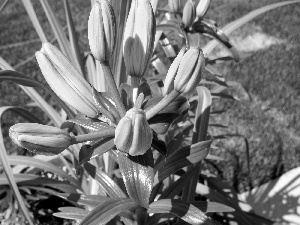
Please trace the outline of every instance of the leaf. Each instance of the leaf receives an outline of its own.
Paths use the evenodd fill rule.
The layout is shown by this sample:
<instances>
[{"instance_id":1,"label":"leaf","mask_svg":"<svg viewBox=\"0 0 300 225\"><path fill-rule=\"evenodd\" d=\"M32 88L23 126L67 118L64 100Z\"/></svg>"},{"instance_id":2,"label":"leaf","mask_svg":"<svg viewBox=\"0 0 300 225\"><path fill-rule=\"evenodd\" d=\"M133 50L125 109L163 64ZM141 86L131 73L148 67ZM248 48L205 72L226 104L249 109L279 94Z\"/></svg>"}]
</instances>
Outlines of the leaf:
<instances>
[{"instance_id":1,"label":"leaf","mask_svg":"<svg viewBox=\"0 0 300 225\"><path fill-rule=\"evenodd\" d=\"M10 70L3 70L1 71L0 72L0 82L7 81L12 81L20 85L26 86L29 87L40 87L44 89L46 89L41 83L31 78L26 76L23 74L16 71Z\"/></svg>"},{"instance_id":2,"label":"leaf","mask_svg":"<svg viewBox=\"0 0 300 225\"><path fill-rule=\"evenodd\" d=\"M75 179L62 170L58 167L53 165L53 164L40 160L36 159L31 157L14 155L15 156L10 156L8 157L8 161L10 165L22 165L33 166L53 173L61 177L66 179L75 185L77 185L79 188L80 186L80 185L79 181Z\"/></svg>"},{"instance_id":3,"label":"leaf","mask_svg":"<svg viewBox=\"0 0 300 225\"><path fill-rule=\"evenodd\" d=\"M61 207L58 209L62 212L57 213L53 213L54 216L67 219L73 219L77 221L79 220L79 221L83 219L87 214L88 216L89 211L80 208L74 207Z\"/></svg>"},{"instance_id":4,"label":"leaf","mask_svg":"<svg viewBox=\"0 0 300 225\"><path fill-rule=\"evenodd\" d=\"M166 157L166 162L160 162L155 168L157 171L154 178L154 182L155 186L156 184L177 171L182 168L186 166L194 164L200 161L205 158L209 151L210 146L212 142L212 140L207 140L209 141L205 141L199 142L190 146L186 146L176 151L170 155ZM163 163L163 166L159 165ZM158 170L156 169L159 168Z\"/></svg>"},{"instance_id":5,"label":"leaf","mask_svg":"<svg viewBox=\"0 0 300 225\"><path fill-rule=\"evenodd\" d=\"M21 195L17 185L17 182L14 175L13 176L12 170L8 162L8 158L6 150L4 143L2 132L1 122L3 113L5 110L3 112L3 107L1 107L0 116L0 161L3 169L6 175L2 174L0 176L0 181L3 177L7 183L7 185L9 184L13 192L22 212L24 215L27 221L30 225L34 224L32 220L29 212Z\"/></svg>"},{"instance_id":6,"label":"leaf","mask_svg":"<svg viewBox=\"0 0 300 225\"><path fill-rule=\"evenodd\" d=\"M74 60L76 61L76 65L78 65L78 67L77 69L82 73L83 68L82 61L83 63L82 56L82 55L80 51L78 40L76 35L75 26L73 21L71 12L68 0L64 0L64 5L66 13L66 17L68 30L70 42L70 46L73 53Z\"/></svg>"},{"instance_id":7,"label":"leaf","mask_svg":"<svg viewBox=\"0 0 300 225\"><path fill-rule=\"evenodd\" d=\"M62 128L61 129L65 128L66 124L69 123L73 123L77 125L81 126L93 132L98 131L104 130L112 127L109 126L109 125L103 122L90 120L84 119L71 119L64 122L65 125L60 127Z\"/></svg>"},{"instance_id":8,"label":"leaf","mask_svg":"<svg viewBox=\"0 0 300 225\"><path fill-rule=\"evenodd\" d=\"M214 213L217 212L233 212L236 210L233 208L220 203L215 202L199 201L194 201L190 203L202 211L207 213L210 212Z\"/></svg>"},{"instance_id":9,"label":"leaf","mask_svg":"<svg viewBox=\"0 0 300 225\"><path fill-rule=\"evenodd\" d=\"M59 193L55 195L66 200L82 205L88 206L93 208L100 204L109 200L111 200L112 199L106 196L94 195L89 195L74 193Z\"/></svg>"},{"instance_id":10,"label":"leaf","mask_svg":"<svg viewBox=\"0 0 300 225\"><path fill-rule=\"evenodd\" d=\"M190 180L195 172L196 171L190 171L186 173L185 173L177 180L169 186L163 192L159 198L160 199L170 198L174 198L176 195L180 194L182 190Z\"/></svg>"},{"instance_id":11,"label":"leaf","mask_svg":"<svg viewBox=\"0 0 300 225\"><path fill-rule=\"evenodd\" d=\"M158 151L163 157L166 157L167 152L167 148L165 142L158 138L157 134L154 131L153 133L153 137L151 147Z\"/></svg>"},{"instance_id":12,"label":"leaf","mask_svg":"<svg viewBox=\"0 0 300 225\"><path fill-rule=\"evenodd\" d=\"M124 198L126 199L112 199L103 203L100 204L96 207L81 221L80 225L103 225L110 221L112 219L117 215L122 212L130 210L139 207L139 205L135 202L128 198Z\"/></svg>"},{"instance_id":13,"label":"leaf","mask_svg":"<svg viewBox=\"0 0 300 225\"><path fill-rule=\"evenodd\" d=\"M129 156L131 155L126 156L118 151L117 156L117 161L119 165L120 169L126 188L128 194L130 198L142 206L147 208L149 203L149 198L151 193L153 182L153 169L154 165L152 151L149 149L144 155L136 156Z\"/></svg>"},{"instance_id":14,"label":"leaf","mask_svg":"<svg viewBox=\"0 0 300 225\"><path fill-rule=\"evenodd\" d=\"M90 145L83 145L80 150L79 155L79 165L81 165L84 163L97 156L99 156L110 150L115 146L114 141L114 137L109 137L107 138L103 138L95 142L94 142Z\"/></svg>"},{"instance_id":15,"label":"leaf","mask_svg":"<svg viewBox=\"0 0 300 225\"><path fill-rule=\"evenodd\" d=\"M148 213L172 213L186 222L192 224L202 224L213 225L213 224L205 214L200 210L191 204L184 202L180 200L172 199L163 199L154 202L149 205Z\"/></svg>"},{"instance_id":16,"label":"leaf","mask_svg":"<svg viewBox=\"0 0 300 225\"><path fill-rule=\"evenodd\" d=\"M43 89L53 96L58 102L64 110L65 110L69 117L73 118L74 117L74 113L58 96L50 89L46 87L39 82L21 73L11 70L2 70L4 71L0 71L0 82L7 81L11 81L16 83L20 85L23 85L20 87L26 90L26 88L27 87L38 87ZM35 98L38 98L41 102L43 101L39 99L42 97L35 96ZM33 88L31 92L35 92ZM26 87L24 87L22 86L26 86ZM44 112L47 113L47 112L48 111Z\"/></svg>"},{"instance_id":17,"label":"leaf","mask_svg":"<svg viewBox=\"0 0 300 225\"><path fill-rule=\"evenodd\" d=\"M295 0L291 1L285 1L272 4L268 5L252 11L244 16L234 21L233 21L222 28L222 30L224 33L224 34L228 35L237 29L253 19L254 19L260 15L273 9L283 6L295 3L300 3L300 0ZM213 40L206 44L206 46L202 49L204 54L204 55L208 55L218 44L219 43L215 40Z\"/></svg>"},{"instance_id":18,"label":"leaf","mask_svg":"<svg viewBox=\"0 0 300 225\"><path fill-rule=\"evenodd\" d=\"M40 23L39 22L36 14L32 5L31 0L22 0L24 6L34 27L42 43L47 42L47 39L45 34L42 28Z\"/></svg>"},{"instance_id":19,"label":"leaf","mask_svg":"<svg viewBox=\"0 0 300 225\"><path fill-rule=\"evenodd\" d=\"M84 168L92 178L96 180L98 183L105 191L111 198L125 198L126 196L121 189L114 181L109 178L107 174L102 171L91 164L87 162L87 163L84 164Z\"/></svg>"}]
</instances>

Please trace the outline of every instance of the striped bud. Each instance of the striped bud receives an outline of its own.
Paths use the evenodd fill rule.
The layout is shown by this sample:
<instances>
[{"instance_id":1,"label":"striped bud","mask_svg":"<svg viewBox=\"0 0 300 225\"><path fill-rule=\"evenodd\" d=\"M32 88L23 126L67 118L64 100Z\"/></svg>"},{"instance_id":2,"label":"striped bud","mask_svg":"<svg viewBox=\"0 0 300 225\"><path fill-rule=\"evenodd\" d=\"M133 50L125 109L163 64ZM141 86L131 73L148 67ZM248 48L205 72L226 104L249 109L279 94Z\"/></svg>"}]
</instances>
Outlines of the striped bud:
<instances>
[{"instance_id":1,"label":"striped bud","mask_svg":"<svg viewBox=\"0 0 300 225\"><path fill-rule=\"evenodd\" d=\"M187 48L183 47L174 60L171 65L167 73L167 75L164 83L164 87L163 94L164 96L170 93L174 88L174 80L178 70L179 65L184 54Z\"/></svg>"},{"instance_id":2,"label":"striped bud","mask_svg":"<svg viewBox=\"0 0 300 225\"><path fill-rule=\"evenodd\" d=\"M9 128L9 135L13 142L19 146L25 148L30 151L38 154L49 155L56 155L60 153L71 145L71 137L69 133L60 129L56 127L48 126L35 123L20 123L13 126Z\"/></svg>"},{"instance_id":3,"label":"striped bud","mask_svg":"<svg viewBox=\"0 0 300 225\"><path fill-rule=\"evenodd\" d=\"M153 135L152 131L146 119L146 116L144 110L138 109L134 107L126 112L126 114L120 121L116 128L115 133L115 137L114 142L117 148L122 151L127 153L132 156L144 154L151 146Z\"/></svg>"},{"instance_id":4,"label":"striped bud","mask_svg":"<svg viewBox=\"0 0 300 225\"><path fill-rule=\"evenodd\" d=\"M194 4L191 0L188 0L185 5L183 10L182 21L185 27L185 28L190 27L193 23L196 17L196 10Z\"/></svg>"},{"instance_id":5,"label":"striped bud","mask_svg":"<svg viewBox=\"0 0 300 225\"><path fill-rule=\"evenodd\" d=\"M168 0L168 5L170 9L169 11L172 13L179 13L181 8L181 0Z\"/></svg>"},{"instance_id":6,"label":"striped bud","mask_svg":"<svg viewBox=\"0 0 300 225\"><path fill-rule=\"evenodd\" d=\"M149 0L133 0L132 2L130 11L127 19L124 33L123 52L125 64L126 66L127 74L136 77L142 77L144 74L148 66L148 64L152 55L154 41L155 35L155 20L152 8Z\"/></svg>"},{"instance_id":7,"label":"striped bud","mask_svg":"<svg viewBox=\"0 0 300 225\"><path fill-rule=\"evenodd\" d=\"M93 6L89 17L88 24L88 35L89 43L91 51L95 58L101 62L109 61L111 57L114 50L116 39L116 21L114 11L109 1L105 0L97 0Z\"/></svg>"},{"instance_id":8,"label":"striped bud","mask_svg":"<svg viewBox=\"0 0 300 225\"><path fill-rule=\"evenodd\" d=\"M179 92L182 93L187 93L195 89L198 85L201 79L203 71L204 71L205 67L205 59L203 54L200 48L198 47L192 47L185 53L180 63L177 74L174 81L174 89Z\"/></svg>"},{"instance_id":9,"label":"striped bud","mask_svg":"<svg viewBox=\"0 0 300 225\"><path fill-rule=\"evenodd\" d=\"M42 49L35 54L40 68L44 77L50 86L53 91L64 101L71 106L84 114L90 117L95 117L98 115L98 111L94 103L93 99L92 88L90 84L86 81L80 73L62 53L54 46L49 43L44 43Z\"/></svg>"},{"instance_id":10,"label":"striped bud","mask_svg":"<svg viewBox=\"0 0 300 225\"><path fill-rule=\"evenodd\" d=\"M201 19L206 13L210 5L211 1L212 0L200 0L196 8L196 13L197 17Z\"/></svg>"}]
</instances>

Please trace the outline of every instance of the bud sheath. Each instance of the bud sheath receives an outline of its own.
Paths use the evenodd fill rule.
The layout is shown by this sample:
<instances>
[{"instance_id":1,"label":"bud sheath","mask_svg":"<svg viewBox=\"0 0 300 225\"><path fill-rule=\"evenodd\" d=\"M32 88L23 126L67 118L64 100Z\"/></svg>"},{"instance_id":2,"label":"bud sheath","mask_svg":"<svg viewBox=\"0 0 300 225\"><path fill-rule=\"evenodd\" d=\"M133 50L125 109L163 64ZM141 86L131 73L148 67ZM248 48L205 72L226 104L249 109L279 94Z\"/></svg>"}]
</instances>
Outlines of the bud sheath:
<instances>
[{"instance_id":1,"label":"bud sheath","mask_svg":"<svg viewBox=\"0 0 300 225\"><path fill-rule=\"evenodd\" d=\"M60 153L71 145L71 137L69 133L58 128L39 124L35 123L20 123L13 126L9 130L9 135L15 144L28 150L38 154L49 155L55 155Z\"/></svg>"},{"instance_id":2,"label":"bud sheath","mask_svg":"<svg viewBox=\"0 0 300 225\"><path fill-rule=\"evenodd\" d=\"M153 48L153 44L155 36L155 22L152 8L149 0L133 0L132 2L130 11L127 19L124 33L123 52L125 64L126 66L127 74L136 77L142 77L146 70L152 54Z\"/></svg>"},{"instance_id":3,"label":"bud sheath","mask_svg":"<svg viewBox=\"0 0 300 225\"><path fill-rule=\"evenodd\" d=\"M114 11L109 1L105 0L98 0L93 6L89 17L88 24L88 35L89 43L91 51L95 58L101 62L109 61L112 55L115 46L116 36L116 21Z\"/></svg>"}]
</instances>

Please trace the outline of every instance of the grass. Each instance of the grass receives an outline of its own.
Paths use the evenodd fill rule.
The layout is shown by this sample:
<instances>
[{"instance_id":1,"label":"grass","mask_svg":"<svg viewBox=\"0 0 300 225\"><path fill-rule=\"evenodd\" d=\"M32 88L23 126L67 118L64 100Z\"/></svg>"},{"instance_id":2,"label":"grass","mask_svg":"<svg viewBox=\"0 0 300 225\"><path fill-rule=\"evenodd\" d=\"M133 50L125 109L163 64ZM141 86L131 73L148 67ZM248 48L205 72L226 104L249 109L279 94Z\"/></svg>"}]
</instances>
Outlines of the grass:
<instances>
[{"instance_id":1,"label":"grass","mask_svg":"<svg viewBox=\"0 0 300 225\"><path fill-rule=\"evenodd\" d=\"M220 116L212 116L211 123L219 122L228 126L228 129L210 129L210 133L232 133L244 135L249 140L251 180L254 186L264 183L295 167L300 166L300 137L297 133L300 129L299 119L300 93L299 65L300 57L300 39L299 14L300 6L296 4L272 11L260 17L245 27L235 32L232 36L233 40L243 40L256 32L260 34L261 39L266 40L284 40L280 42L274 42L270 45L260 40L260 44L255 51L243 51L240 63L229 63L220 66L225 75L227 80L235 80L241 83L249 94L251 101L236 102L229 100L215 101L214 110L228 109ZM34 58L31 56L41 47L41 43L34 40L38 38L20 1L11 0L6 7L0 14L0 56L5 59L19 71L32 77L45 84L44 80ZM239 138L232 138L215 142L221 148L215 153L224 158L224 162L217 164L225 180L242 192L249 189L247 174L247 163L244 142ZM267 4L275 2L270 0L259 1L224 0L220 1L212 1L212 10L207 14L210 18L216 20L220 27L254 9ZM87 35L87 22L89 11L89 1L85 2L77 0L70 2L78 33L82 50L88 50ZM20 105L24 106L29 102L29 98L14 84L7 82L0 84L0 106L13 105ZM39 2L33 1L37 13L49 40L53 37ZM57 1L53 6L64 26L65 22L62 1ZM4 126L7 128L16 122L16 117L7 113ZM8 140L7 145L11 146L12 152L17 150ZM52 104L56 103L47 95L46 99ZM249 44L245 42L241 46Z\"/></svg>"}]
</instances>

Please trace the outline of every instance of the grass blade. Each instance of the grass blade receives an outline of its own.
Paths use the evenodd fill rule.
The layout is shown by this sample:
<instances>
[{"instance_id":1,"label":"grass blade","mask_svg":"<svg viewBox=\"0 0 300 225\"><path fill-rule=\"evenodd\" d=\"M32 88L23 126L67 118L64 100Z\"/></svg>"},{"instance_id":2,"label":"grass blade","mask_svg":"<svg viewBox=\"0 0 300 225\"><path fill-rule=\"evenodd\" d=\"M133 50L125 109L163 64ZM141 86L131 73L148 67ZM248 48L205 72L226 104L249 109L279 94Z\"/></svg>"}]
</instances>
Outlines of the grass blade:
<instances>
[{"instance_id":1,"label":"grass blade","mask_svg":"<svg viewBox=\"0 0 300 225\"><path fill-rule=\"evenodd\" d=\"M22 197L20 193L11 168L9 164L8 158L5 146L4 145L4 139L3 139L1 123L0 124L0 161L7 178L9 184L12 189L15 196L19 204L20 208L29 224L32 225L34 225L29 212ZM0 120L2 116L2 115L4 111L0 112Z\"/></svg>"},{"instance_id":2,"label":"grass blade","mask_svg":"<svg viewBox=\"0 0 300 225\"><path fill-rule=\"evenodd\" d=\"M47 42L47 39L45 34L43 30L35 12L33 6L31 2L31 0L22 0L24 6L34 27L42 43L43 42Z\"/></svg>"}]
</instances>

